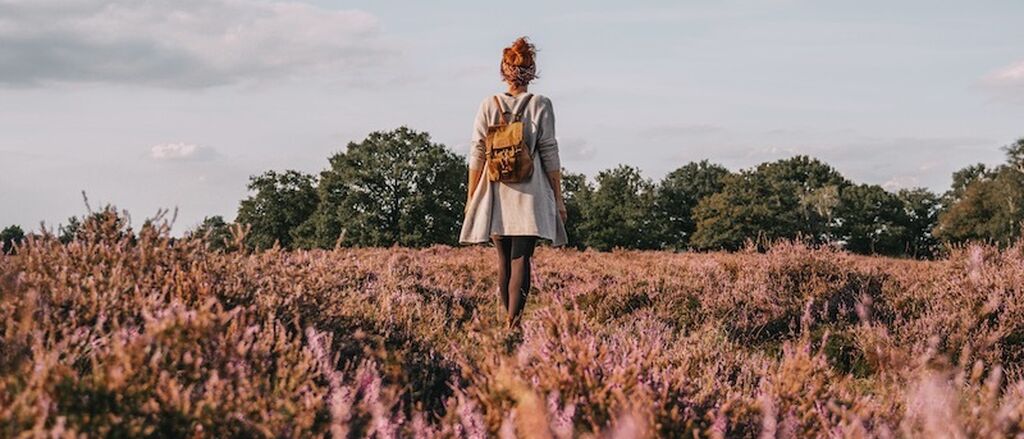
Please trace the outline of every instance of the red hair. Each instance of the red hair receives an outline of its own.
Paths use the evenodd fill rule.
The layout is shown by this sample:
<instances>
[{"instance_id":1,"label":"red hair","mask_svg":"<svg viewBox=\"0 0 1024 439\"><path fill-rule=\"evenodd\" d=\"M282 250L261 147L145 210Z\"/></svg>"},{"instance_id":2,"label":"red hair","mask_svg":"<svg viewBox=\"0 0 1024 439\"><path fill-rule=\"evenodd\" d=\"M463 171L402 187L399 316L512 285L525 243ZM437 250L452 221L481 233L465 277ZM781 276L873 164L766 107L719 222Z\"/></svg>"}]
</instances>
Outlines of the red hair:
<instances>
[{"instance_id":1,"label":"red hair","mask_svg":"<svg viewBox=\"0 0 1024 439\"><path fill-rule=\"evenodd\" d=\"M534 64L536 54L534 45L528 42L527 36L517 38L511 46L507 47L503 50L503 63L518 67L526 67Z\"/></svg>"},{"instance_id":2,"label":"red hair","mask_svg":"<svg viewBox=\"0 0 1024 439\"><path fill-rule=\"evenodd\" d=\"M537 77L536 72L535 59L536 53L534 45L528 42L527 37L524 36L517 39L511 46L507 47L503 50L503 56L501 64L501 73L504 80L509 83L519 86L524 86Z\"/></svg>"}]
</instances>

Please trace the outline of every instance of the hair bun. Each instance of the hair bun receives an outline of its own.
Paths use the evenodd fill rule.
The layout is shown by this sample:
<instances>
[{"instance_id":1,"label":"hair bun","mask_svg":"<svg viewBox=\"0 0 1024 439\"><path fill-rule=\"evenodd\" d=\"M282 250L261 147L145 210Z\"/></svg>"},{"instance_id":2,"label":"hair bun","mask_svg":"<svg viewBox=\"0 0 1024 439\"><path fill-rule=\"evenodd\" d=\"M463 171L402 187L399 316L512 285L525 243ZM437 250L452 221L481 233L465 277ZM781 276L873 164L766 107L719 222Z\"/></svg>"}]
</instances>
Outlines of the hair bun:
<instances>
[{"instance_id":1,"label":"hair bun","mask_svg":"<svg viewBox=\"0 0 1024 439\"><path fill-rule=\"evenodd\" d=\"M501 73L503 80L513 85L524 86L537 77L535 61L535 49L525 36L515 40L511 46L507 47L503 50L503 56L501 66Z\"/></svg>"},{"instance_id":2,"label":"hair bun","mask_svg":"<svg viewBox=\"0 0 1024 439\"><path fill-rule=\"evenodd\" d=\"M526 36L517 39L511 46L504 49L503 54L503 62L515 66L528 66L534 64L535 50L533 44L529 43Z\"/></svg>"}]
</instances>

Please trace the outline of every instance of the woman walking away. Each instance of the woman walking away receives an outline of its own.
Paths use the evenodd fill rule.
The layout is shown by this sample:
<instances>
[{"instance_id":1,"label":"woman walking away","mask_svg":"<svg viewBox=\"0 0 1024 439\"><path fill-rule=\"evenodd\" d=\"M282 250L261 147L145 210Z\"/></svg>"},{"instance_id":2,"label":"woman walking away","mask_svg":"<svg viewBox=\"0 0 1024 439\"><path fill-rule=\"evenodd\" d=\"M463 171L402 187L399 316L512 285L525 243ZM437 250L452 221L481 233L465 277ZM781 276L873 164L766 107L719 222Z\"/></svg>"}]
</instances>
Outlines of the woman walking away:
<instances>
[{"instance_id":1,"label":"woman walking away","mask_svg":"<svg viewBox=\"0 0 1024 439\"><path fill-rule=\"evenodd\" d=\"M551 101L545 96L528 93L528 84L537 77L534 46L524 36L503 50L501 73L509 88L506 92L485 98L480 105L475 119L469 163L468 198L459 242L465 244L492 242L497 250L498 280L500 299L506 310L508 329L517 329L530 287L532 255L538 239L549 239L554 247L565 245L567 241L565 228L566 212L561 191L560 159L555 134L555 120Z\"/></svg>"}]
</instances>

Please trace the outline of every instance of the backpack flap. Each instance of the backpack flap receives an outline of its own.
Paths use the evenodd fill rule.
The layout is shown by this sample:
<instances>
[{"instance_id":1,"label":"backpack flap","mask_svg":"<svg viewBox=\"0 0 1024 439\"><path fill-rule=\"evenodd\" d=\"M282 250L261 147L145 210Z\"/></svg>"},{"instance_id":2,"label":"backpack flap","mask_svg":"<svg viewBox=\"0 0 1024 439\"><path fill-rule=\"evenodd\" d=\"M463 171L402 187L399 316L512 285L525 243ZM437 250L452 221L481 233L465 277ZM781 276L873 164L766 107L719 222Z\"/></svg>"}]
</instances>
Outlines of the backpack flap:
<instances>
[{"instance_id":1,"label":"backpack flap","mask_svg":"<svg viewBox=\"0 0 1024 439\"><path fill-rule=\"evenodd\" d=\"M491 143L490 148L497 149L509 148L523 143L523 122L516 121L505 125L500 125L489 127L489 134L487 138Z\"/></svg>"}]
</instances>

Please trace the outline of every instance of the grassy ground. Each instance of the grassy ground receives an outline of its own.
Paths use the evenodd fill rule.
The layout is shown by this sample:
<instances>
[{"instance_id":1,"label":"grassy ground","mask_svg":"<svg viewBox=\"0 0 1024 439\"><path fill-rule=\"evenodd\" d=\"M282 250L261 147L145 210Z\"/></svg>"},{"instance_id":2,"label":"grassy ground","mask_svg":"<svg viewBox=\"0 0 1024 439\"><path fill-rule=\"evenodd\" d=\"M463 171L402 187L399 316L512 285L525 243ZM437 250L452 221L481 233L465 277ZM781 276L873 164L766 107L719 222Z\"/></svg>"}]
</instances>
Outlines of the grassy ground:
<instances>
[{"instance_id":1,"label":"grassy ground","mask_svg":"<svg viewBox=\"0 0 1024 439\"><path fill-rule=\"evenodd\" d=\"M533 285L520 335L504 333L496 293L493 249L488 247L215 253L196 241L173 241L161 230L146 228L137 239L122 236L115 225L94 222L76 242L64 245L51 238L35 239L0 261L0 435L186 436L483 437L673 437L791 437L1012 436L1024 433L1024 299L1024 248L970 247L954 250L946 260L923 262L854 256L830 250L781 243L766 253L686 254L629 251L604 253L538 248Z\"/></svg>"}]
</instances>

